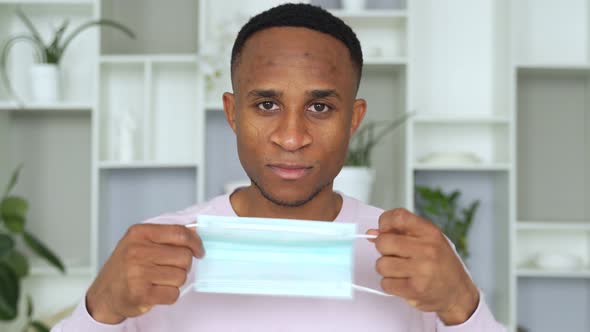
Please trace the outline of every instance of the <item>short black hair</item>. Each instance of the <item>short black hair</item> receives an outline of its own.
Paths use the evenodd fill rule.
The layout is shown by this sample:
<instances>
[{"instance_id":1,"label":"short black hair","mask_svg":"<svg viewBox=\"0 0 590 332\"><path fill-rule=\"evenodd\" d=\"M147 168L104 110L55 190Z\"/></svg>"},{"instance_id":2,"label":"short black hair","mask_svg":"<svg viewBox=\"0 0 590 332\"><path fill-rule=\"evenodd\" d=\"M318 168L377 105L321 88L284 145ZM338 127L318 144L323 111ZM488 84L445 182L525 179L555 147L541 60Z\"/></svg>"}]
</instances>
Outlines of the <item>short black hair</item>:
<instances>
[{"instance_id":1,"label":"short black hair","mask_svg":"<svg viewBox=\"0 0 590 332\"><path fill-rule=\"evenodd\" d=\"M242 50L246 41L255 33L262 30L274 27L302 27L306 28L327 34L341 41L346 46L349 51L351 59L357 72L357 89L360 82L363 64L363 57L360 43L354 31L344 22L340 18L336 17L321 7L308 4L298 4L288 3L274 7L259 14L251 18L241 29L236 38L232 49L231 58L231 68L232 78Z\"/></svg>"}]
</instances>

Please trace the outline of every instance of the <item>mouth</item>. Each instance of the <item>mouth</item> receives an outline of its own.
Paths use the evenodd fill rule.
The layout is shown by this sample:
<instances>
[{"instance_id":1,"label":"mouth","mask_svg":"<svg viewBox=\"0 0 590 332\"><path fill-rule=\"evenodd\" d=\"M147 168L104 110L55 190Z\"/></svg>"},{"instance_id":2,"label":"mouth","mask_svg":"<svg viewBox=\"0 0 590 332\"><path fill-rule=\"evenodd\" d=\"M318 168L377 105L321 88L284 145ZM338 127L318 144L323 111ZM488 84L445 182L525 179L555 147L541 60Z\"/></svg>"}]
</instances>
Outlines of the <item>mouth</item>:
<instances>
[{"instance_id":1,"label":"mouth","mask_svg":"<svg viewBox=\"0 0 590 332\"><path fill-rule=\"evenodd\" d=\"M272 171L274 173L284 180L296 180L301 178L305 176L310 172L313 167L301 164L282 164L271 164L267 165Z\"/></svg>"}]
</instances>

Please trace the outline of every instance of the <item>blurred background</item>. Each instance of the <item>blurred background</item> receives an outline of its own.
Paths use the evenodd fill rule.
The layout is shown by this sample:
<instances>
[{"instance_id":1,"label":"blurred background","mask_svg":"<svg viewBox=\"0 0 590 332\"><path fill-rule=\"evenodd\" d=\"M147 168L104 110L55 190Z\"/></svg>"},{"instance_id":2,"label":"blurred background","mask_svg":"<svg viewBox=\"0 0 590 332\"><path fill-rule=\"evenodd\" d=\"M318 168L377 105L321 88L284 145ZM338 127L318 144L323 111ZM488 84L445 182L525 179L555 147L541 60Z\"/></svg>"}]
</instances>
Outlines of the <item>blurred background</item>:
<instances>
[{"instance_id":1,"label":"blurred background","mask_svg":"<svg viewBox=\"0 0 590 332\"><path fill-rule=\"evenodd\" d=\"M336 181L338 189L382 208L407 207L436 221L453 240L498 320L514 331L590 331L590 4L589 0L311 0L349 23L362 43L365 64L359 96L368 101L365 135L371 131L384 133L376 143L351 145L352 157ZM4 195L0 210L0 299L5 308L18 305L18 312L0 311L0 331L21 331L24 324L34 319L50 325L79 302L98 271L128 227L147 218L202 202L229 190L246 179L237 157L234 135L225 122L220 94L231 89L229 78L229 55L236 33L251 16L284 1L270 0L199 1L195 0L0 0L0 189ZM34 312L27 316L27 293L31 295ZM11 181L12 173L22 164L19 177Z\"/></svg>"}]
</instances>

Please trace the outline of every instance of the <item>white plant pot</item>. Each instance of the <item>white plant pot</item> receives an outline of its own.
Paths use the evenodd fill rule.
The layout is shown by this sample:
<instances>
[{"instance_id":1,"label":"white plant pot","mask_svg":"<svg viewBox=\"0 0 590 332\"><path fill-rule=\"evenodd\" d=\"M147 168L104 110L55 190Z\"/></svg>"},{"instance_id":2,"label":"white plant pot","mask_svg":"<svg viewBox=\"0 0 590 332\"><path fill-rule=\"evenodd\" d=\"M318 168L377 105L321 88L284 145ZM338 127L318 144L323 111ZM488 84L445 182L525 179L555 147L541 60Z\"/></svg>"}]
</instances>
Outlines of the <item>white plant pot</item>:
<instances>
[{"instance_id":1,"label":"white plant pot","mask_svg":"<svg viewBox=\"0 0 590 332\"><path fill-rule=\"evenodd\" d=\"M369 203L371 193L375 177L375 171L367 167L360 167L344 166L334 181L333 190L338 191L346 195L357 199L365 203Z\"/></svg>"},{"instance_id":2,"label":"white plant pot","mask_svg":"<svg viewBox=\"0 0 590 332\"><path fill-rule=\"evenodd\" d=\"M364 10L366 6L366 0L341 0L342 2L342 8L347 11L360 11Z\"/></svg>"},{"instance_id":3,"label":"white plant pot","mask_svg":"<svg viewBox=\"0 0 590 332\"><path fill-rule=\"evenodd\" d=\"M31 86L31 97L33 101L40 102L57 102L60 98L60 74L58 66L54 64L48 64L42 63L40 64L33 64L30 70Z\"/></svg>"}]
</instances>

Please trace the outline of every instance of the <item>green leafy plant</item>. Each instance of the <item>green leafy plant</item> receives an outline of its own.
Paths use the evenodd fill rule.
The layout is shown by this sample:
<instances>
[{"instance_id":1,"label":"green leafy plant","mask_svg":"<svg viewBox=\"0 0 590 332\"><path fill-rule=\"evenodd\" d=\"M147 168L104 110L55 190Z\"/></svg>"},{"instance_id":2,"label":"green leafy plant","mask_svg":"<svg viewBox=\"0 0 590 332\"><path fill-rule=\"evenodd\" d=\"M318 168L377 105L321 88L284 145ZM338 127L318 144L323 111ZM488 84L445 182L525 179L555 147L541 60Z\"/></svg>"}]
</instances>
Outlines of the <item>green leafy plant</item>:
<instances>
[{"instance_id":1,"label":"green leafy plant","mask_svg":"<svg viewBox=\"0 0 590 332\"><path fill-rule=\"evenodd\" d=\"M373 149L386 135L404 124L409 117L413 115L413 113L406 113L393 121L381 122L370 122L361 126L355 134L349 145L344 166L371 167L371 154Z\"/></svg>"},{"instance_id":2,"label":"green leafy plant","mask_svg":"<svg viewBox=\"0 0 590 332\"><path fill-rule=\"evenodd\" d=\"M17 249L16 244L20 240L36 254L60 271L65 274L65 268L58 256L54 253L34 235L26 230L26 216L28 209L28 203L24 198L10 194L18 180L19 174L22 167L20 165L13 173L0 203L0 320L9 321L18 318L18 305L21 294L21 281L29 275L30 267L27 257ZM27 320L24 330L31 328L39 332L50 330L42 322L33 319L33 303L30 295L27 295Z\"/></svg>"},{"instance_id":3,"label":"green leafy plant","mask_svg":"<svg viewBox=\"0 0 590 332\"><path fill-rule=\"evenodd\" d=\"M16 98L8 77L7 70L7 61L8 55L12 47L20 42L28 42L33 48L38 62L43 63L59 65L65 51L73 40L82 32L91 27L96 26L108 26L119 30L125 33L131 38L135 38L134 33L127 27L115 21L106 19L93 20L85 23L79 26L66 36L66 31L69 25L69 20L64 20L60 26L56 29L50 42L46 43L37 29L26 15L21 8L17 8L16 13L19 18L29 31L29 34L21 34L13 36L4 43L0 55L0 69L3 82L6 88L11 95Z\"/></svg>"},{"instance_id":4,"label":"green leafy plant","mask_svg":"<svg viewBox=\"0 0 590 332\"><path fill-rule=\"evenodd\" d=\"M422 216L432 221L440 227L443 232L454 244L459 255L464 259L469 257L467 234L471 225L472 225L474 216L480 204L479 200L473 202L466 208L464 208L459 211L458 200L461 194L460 192L456 190L448 194L444 192L439 188L435 189L423 186L416 186L416 192L417 196L416 203L418 213Z\"/></svg>"}]
</instances>

